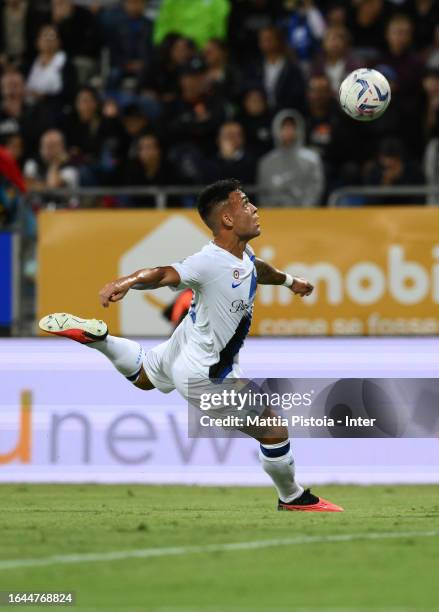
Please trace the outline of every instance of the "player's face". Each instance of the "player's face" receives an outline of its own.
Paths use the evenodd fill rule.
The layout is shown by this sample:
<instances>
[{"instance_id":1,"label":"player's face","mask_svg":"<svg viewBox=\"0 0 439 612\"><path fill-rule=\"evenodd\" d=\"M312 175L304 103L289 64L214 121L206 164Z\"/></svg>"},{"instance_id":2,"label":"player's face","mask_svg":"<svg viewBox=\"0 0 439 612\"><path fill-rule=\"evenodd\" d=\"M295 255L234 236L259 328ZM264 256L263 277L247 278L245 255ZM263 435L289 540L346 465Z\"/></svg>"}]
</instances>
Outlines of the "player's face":
<instances>
[{"instance_id":1,"label":"player's face","mask_svg":"<svg viewBox=\"0 0 439 612\"><path fill-rule=\"evenodd\" d=\"M257 208L254 204L251 203L248 197L244 192L237 190L230 195L230 200L232 205L233 223L233 229L235 233L240 239L249 240L256 237L261 233Z\"/></svg>"}]
</instances>

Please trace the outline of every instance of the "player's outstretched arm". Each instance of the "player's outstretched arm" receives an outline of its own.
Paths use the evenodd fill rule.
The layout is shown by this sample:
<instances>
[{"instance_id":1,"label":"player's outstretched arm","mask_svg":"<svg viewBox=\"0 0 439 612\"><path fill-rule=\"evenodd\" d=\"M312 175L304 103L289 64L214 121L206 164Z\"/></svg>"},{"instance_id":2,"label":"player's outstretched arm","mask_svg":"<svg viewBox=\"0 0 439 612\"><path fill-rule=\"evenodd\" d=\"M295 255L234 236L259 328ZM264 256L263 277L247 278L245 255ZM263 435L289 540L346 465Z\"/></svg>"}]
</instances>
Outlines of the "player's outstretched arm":
<instances>
[{"instance_id":1,"label":"player's outstretched arm","mask_svg":"<svg viewBox=\"0 0 439 612\"><path fill-rule=\"evenodd\" d=\"M127 276L115 280L105 285L99 293L99 298L102 306L108 307L111 302L116 302L122 299L130 289L143 290L150 290L168 286L178 286L180 283L180 277L177 271L171 266L166 266L162 267L150 268L139 270Z\"/></svg>"},{"instance_id":2,"label":"player's outstretched arm","mask_svg":"<svg viewBox=\"0 0 439 612\"><path fill-rule=\"evenodd\" d=\"M292 292L301 296L307 296L311 294L314 288L311 283L303 279L297 277L293 277L275 268L261 259L255 258L254 262L257 270L257 280L258 284L273 285L286 285Z\"/></svg>"}]
</instances>

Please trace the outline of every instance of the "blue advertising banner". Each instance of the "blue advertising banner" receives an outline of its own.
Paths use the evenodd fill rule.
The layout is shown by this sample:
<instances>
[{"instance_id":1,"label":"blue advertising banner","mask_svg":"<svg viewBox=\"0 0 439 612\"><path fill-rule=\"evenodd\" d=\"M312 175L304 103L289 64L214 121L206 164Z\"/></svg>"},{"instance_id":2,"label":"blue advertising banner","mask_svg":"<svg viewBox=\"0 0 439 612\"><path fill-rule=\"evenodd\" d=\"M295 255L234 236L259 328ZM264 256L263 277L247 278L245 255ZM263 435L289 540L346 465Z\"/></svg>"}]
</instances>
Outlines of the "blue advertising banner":
<instances>
[{"instance_id":1,"label":"blue advertising banner","mask_svg":"<svg viewBox=\"0 0 439 612\"><path fill-rule=\"evenodd\" d=\"M8 326L12 323L13 317L13 296L14 278L13 269L14 263L13 259L14 255L14 234L10 232L0 232L0 326Z\"/></svg>"}]
</instances>

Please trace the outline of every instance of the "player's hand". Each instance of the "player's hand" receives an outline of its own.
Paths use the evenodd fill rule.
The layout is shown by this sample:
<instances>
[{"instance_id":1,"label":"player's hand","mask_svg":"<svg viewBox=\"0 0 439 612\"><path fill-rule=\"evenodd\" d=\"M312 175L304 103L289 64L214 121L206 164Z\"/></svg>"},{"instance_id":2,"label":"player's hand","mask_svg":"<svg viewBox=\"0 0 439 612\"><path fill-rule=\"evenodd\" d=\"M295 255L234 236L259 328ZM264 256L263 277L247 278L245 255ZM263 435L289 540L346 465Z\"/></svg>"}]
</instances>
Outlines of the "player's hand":
<instances>
[{"instance_id":1,"label":"player's hand","mask_svg":"<svg viewBox=\"0 0 439 612\"><path fill-rule=\"evenodd\" d=\"M294 281L290 289L293 293L298 295L302 297L304 296L308 296L313 292L314 286L309 282L303 279L299 278L294 278Z\"/></svg>"},{"instance_id":2,"label":"player's hand","mask_svg":"<svg viewBox=\"0 0 439 612\"><path fill-rule=\"evenodd\" d=\"M111 302L116 302L122 299L127 293L130 287L126 288L122 287L119 281L114 281L109 283L108 283L100 290L99 295L100 302L103 307L107 308Z\"/></svg>"}]
</instances>

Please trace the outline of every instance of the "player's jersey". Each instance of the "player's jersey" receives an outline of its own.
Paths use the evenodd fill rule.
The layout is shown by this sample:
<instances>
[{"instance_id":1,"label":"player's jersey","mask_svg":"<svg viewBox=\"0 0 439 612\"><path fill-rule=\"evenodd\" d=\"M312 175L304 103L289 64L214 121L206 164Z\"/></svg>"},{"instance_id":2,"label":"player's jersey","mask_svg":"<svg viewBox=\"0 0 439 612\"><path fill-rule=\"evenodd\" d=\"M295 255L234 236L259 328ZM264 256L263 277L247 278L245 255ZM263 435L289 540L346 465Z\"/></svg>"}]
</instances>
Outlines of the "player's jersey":
<instances>
[{"instance_id":1,"label":"player's jersey","mask_svg":"<svg viewBox=\"0 0 439 612\"><path fill-rule=\"evenodd\" d=\"M180 262L172 265L180 275L181 283L177 289L189 287L193 290L194 295L189 312L181 324L174 332L171 339L172 343L178 342L179 349L194 369L194 373L208 370L210 378L224 378L229 375L239 376L238 354L250 327L257 284L253 249L247 247L242 260L212 242L203 247L200 251Z\"/></svg>"}]
</instances>

